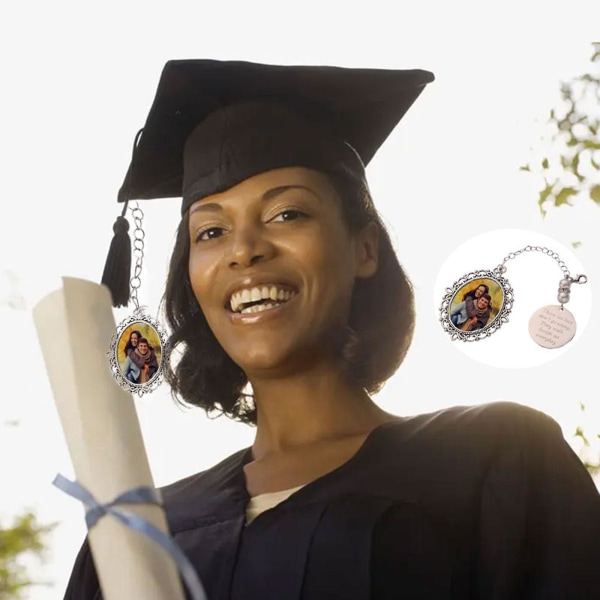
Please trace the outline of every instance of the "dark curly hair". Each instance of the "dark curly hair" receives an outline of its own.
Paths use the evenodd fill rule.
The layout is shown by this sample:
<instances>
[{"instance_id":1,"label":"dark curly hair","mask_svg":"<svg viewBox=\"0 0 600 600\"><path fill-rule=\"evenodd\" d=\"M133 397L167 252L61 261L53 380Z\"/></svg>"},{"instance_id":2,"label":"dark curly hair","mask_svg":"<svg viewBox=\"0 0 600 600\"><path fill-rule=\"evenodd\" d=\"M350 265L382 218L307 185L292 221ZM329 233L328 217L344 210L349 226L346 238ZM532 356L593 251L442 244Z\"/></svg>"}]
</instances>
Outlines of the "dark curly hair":
<instances>
[{"instance_id":1,"label":"dark curly hair","mask_svg":"<svg viewBox=\"0 0 600 600\"><path fill-rule=\"evenodd\" d=\"M373 277L355 280L346 340L341 351L346 374L354 384L370 393L377 392L401 364L411 342L414 328L414 300L412 287L399 263L386 228L374 205L364 177L342 164L333 172L327 173L340 198L344 219L351 233L357 232L370 222L376 223L379 229L378 268ZM188 268L190 246L187 211L178 228L163 300L166 320L171 332L169 344L172 349L170 358L165 361L165 377L171 387L173 397L188 404L204 408L209 416L215 413L252 425L256 425L256 410L251 395L243 392L248 382L245 373L226 353L213 334L192 290Z\"/></svg>"}]
</instances>

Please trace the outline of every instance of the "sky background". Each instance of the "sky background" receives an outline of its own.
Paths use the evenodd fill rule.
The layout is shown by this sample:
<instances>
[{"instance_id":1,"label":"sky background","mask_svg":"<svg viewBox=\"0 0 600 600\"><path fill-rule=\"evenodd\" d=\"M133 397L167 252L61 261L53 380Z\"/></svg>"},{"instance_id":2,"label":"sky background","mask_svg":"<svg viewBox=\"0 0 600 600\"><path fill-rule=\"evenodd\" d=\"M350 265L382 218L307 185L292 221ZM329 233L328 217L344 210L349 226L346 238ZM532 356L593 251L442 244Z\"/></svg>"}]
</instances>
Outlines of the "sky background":
<instances>
[{"instance_id":1,"label":"sky background","mask_svg":"<svg viewBox=\"0 0 600 600\"><path fill-rule=\"evenodd\" d=\"M576 207L553 210L542 220L537 207L537 179L518 170L534 153L550 109L559 102L559 83L588 70L590 46L561 37L562 43L531 40L531 23L510 20L506 14L490 15L496 26L492 35L462 24L448 33L449 9L441 7L434 18L425 11L392 22L374 9L356 14L342 27L333 8L305 4L283 25L269 27L273 5L262 20L242 6L233 21L224 9L209 14L189 9L165 15L123 4L116 18L114 11L91 12L72 2L16 8L9 25L3 20L0 66L3 84L0 118L3 195L0 225L0 325L5 341L0 350L2 389L0 404L0 522L5 523L23 507L35 509L41 521L60 523L51 538L47 564L31 571L37 579L55 583L53 588L36 587L27 598L46 600L60 599L85 530L82 507L50 485L57 472L73 475L30 314L35 303L58 286L63 275L99 281L117 213L116 194L126 171L135 133L144 123L164 62L174 58L240 59L277 64L328 64L353 67L425 68L437 75L370 164L368 174L374 200L390 228L398 254L416 289L417 321L414 342L405 363L375 399L386 411L408 415L452 406L506 399L534 407L556 418L570 443L576 426L584 421L577 406L580 401L588 406L585 426L591 434L600 430L597 354L600 265L600 208L582 200ZM444 287L471 269L494 267L507 253L540 240L552 242L573 272L586 272L591 282L573 290L571 308L579 327L576 339L564 349L536 359L519 322L509 323L493 338L467 349L447 337L437 320ZM209 467L254 440L252 428L175 406L165 385L157 393L135 400L156 485L162 485ZM168 261L179 216L179 199L144 202L147 251L139 300L155 313L162 294ZM523 257L509 263L508 277L526 305L535 291L535 306L554 303L560 271L553 261ZM481 262L452 257L479 235L494 240ZM500 366L488 357L508 355L511 363ZM114 312L117 323L130 313L122 309ZM512 44L500 42L510 25ZM586 39L582 28L574 38Z\"/></svg>"}]
</instances>

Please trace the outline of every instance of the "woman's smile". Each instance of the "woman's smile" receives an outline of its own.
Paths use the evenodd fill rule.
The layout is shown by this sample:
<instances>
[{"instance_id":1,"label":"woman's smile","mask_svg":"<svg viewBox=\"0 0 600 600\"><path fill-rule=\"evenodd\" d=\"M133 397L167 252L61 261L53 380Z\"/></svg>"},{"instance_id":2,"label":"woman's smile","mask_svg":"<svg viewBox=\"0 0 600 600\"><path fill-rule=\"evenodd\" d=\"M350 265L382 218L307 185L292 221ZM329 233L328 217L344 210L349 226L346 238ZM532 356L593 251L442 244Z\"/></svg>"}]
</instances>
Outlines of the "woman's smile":
<instances>
[{"instance_id":1,"label":"woman's smile","mask_svg":"<svg viewBox=\"0 0 600 600\"><path fill-rule=\"evenodd\" d=\"M247 283L250 279L246 279L246 284L240 287L236 286L236 290L232 293L226 293L226 299L225 308L234 313L259 312L252 309L258 309L268 304L278 305L287 301L299 291L292 285L280 283L267 283L256 281L256 278L252 278L252 283Z\"/></svg>"},{"instance_id":2,"label":"woman's smile","mask_svg":"<svg viewBox=\"0 0 600 600\"><path fill-rule=\"evenodd\" d=\"M282 316L293 315L296 308L298 293L291 293L288 299L279 302L265 301L259 304L253 305L238 312L229 311L229 317L233 325L248 325L260 323Z\"/></svg>"}]
</instances>

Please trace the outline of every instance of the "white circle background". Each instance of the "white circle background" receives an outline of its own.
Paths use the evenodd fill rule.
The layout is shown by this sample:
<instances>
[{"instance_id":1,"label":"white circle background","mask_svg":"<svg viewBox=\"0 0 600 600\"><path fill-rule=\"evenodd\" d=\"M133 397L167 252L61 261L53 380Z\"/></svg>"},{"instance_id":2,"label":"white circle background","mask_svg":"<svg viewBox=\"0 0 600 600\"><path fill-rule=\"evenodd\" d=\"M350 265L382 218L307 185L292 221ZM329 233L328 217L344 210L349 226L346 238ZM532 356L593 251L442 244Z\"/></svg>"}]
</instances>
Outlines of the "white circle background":
<instances>
[{"instance_id":1,"label":"white circle background","mask_svg":"<svg viewBox=\"0 0 600 600\"><path fill-rule=\"evenodd\" d=\"M513 288L514 301L508 322L488 338L482 340L465 342L460 340L452 341L440 326L440 331L452 345L474 360L490 366L504 368L525 368L540 365L557 358L577 343L590 319L592 301L591 282L571 285L571 299L565 306L574 316L577 326L574 339L563 347L550 349L543 348L533 341L528 332L528 321L536 310L546 305L557 305L558 284L564 275L557 262L541 252L529 251L521 254L506 263L505 277ZM572 276L586 273L585 268L567 247L550 237L534 231L514 229L504 229L483 233L466 241L452 252L442 266L436 279L434 303L435 317L439 319L439 310L447 288L451 288L460 277L472 271L483 269L492 269L499 265L508 254L529 245L546 247L556 252L565 263Z\"/></svg>"}]
</instances>

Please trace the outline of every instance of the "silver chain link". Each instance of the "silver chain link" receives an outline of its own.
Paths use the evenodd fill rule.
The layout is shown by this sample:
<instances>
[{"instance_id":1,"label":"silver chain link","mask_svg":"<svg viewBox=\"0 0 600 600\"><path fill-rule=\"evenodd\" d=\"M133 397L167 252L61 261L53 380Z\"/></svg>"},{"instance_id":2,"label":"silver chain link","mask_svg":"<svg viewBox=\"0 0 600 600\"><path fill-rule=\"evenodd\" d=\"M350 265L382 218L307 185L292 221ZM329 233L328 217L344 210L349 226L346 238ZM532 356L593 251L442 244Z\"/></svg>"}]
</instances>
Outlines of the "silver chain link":
<instances>
[{"instance_id":1,"label":"silver chain link","mask_svg":"<svg viewBox=\"0 0 600 600\"><path fill-rule=\"evenodd\" d=\"M130 296L138 311L140 308L138 298L138 290L141 285L141 277L144 254L144 243L145 233L142 227L142 223L144 215L136 200L131 210L132 218L135 226L134 231L133 250L133 254L135 258L135 262L133 275L130 281L130 285L131 291Z\"/></svg>"},{"instance_id":2,"label":"silver chain link","mask_svg":"<svg viewBox=\"0 0 600 600\"><path fill-rule=\"evenodd\" d=\"M556 261L563 272L564 277L559 283L557 299L560 304L561 311L563 310L564 304L570 301L570 287L572 283L582 284L587 282L587 275L578 275L571 277L569 270L564 262L556 252L545 247L529 245L514 252L509 253L503 260L501 264L496 267L496 272L503 274L506 270L505 263L515 258L525 252L540 252L548 256Z\"/></svg>"},{"instance_id":3,"label":"silver chain link","mask_svg":"<svg viewBox=\"0 0 600 600\"><path fill-rule=\"evenodd\" d=\"M571 279L569 270L558 254L550 249L545 247L529 245L514 252L509 253L502 261L501 266L502 266L507 262L515 258L519 255L525 252L533 252L531 251L541 252L552 258L556 261L563 272L566 278Z\"/></svg>"}]
</instances>

